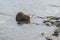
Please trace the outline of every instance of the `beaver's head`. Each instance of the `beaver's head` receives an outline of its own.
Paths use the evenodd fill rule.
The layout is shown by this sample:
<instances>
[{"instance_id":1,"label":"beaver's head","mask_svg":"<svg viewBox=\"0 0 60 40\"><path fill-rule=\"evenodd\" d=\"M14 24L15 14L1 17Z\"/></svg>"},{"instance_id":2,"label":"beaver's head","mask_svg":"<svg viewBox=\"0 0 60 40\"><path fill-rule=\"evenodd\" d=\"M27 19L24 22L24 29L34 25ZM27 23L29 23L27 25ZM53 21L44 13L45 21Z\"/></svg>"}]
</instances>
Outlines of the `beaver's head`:
<instances>
[{"instance_id":1,"label":"beaver's head","mask_svg":"<svg viewBox=\"0 0 60 40\"><path fill-rule=\"evenodd\" d=\"M16 20L18 24L20 22L23 23L21 22L28 23L30 22L30 16L27 15L22 12L19 12L16 16Z\"/></svg>"}]
</instances>

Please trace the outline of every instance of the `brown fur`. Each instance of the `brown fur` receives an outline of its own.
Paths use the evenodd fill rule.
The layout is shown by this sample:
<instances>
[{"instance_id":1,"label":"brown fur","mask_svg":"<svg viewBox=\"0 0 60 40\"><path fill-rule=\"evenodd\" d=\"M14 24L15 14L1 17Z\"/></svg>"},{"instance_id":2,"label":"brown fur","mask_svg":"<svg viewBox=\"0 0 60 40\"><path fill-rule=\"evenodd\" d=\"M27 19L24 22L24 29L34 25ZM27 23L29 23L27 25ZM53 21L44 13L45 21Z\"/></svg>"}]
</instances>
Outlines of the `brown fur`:
<instances>
[{"instance_id":1,"label":"brown fur","mask_svg":"<svg viewBox=\"0 0 60 40\"><path fill-rule=\"evenodd\" d=\"M16 15L16 19L17 23L23 23L21 22L26 23L30 23L30 16L27 15L22 12L20 12Z\"/></svg>"}]
</instances>

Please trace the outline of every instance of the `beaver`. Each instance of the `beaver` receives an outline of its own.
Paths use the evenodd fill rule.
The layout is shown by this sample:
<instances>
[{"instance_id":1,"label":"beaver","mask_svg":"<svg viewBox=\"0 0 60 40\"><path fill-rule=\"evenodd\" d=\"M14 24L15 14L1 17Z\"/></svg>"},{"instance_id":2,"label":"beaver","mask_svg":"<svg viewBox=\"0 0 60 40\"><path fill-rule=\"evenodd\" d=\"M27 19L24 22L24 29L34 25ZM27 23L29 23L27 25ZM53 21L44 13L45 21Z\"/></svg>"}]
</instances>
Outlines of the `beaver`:
<instances>
[{"instance_id":1,"label":"beaver","mask_svg":"<svg viewBox=\"0 0 60 40\"><path fill-rule=\"evenodd\" d=\"M18 24L23 23L30 23L30 16L27 15L22 12L18 12L20 13L17 13L16 18L16 20Z\"/></svg>"}]
</instances>

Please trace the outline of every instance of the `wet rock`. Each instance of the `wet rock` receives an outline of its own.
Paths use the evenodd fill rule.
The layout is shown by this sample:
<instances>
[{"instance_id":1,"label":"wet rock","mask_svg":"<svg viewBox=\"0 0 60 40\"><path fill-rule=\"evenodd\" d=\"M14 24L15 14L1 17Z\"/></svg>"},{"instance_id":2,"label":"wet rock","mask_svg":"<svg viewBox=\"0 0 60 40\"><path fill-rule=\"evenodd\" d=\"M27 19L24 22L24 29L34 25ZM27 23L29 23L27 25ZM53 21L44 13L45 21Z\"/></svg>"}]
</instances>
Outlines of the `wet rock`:
<instances>
[{"instance_id":1,"label":"wet rock","mask_svg":"<svg viewBox=\"0 0 60 40\"><path fill-rule=\"evenodd\" d=\"M60 27L60 21L58 20L52 21L54 20L44 20L43 23L48 26L52 26L55 25L56 27Z\"/></svg>"},{"instance_id":2,"label":"wet rock","mask_svg":"<svg viewBox=\"0 0 60 40\"><path fill-rule=\"evenodd\" d=\"M51 35L58 37L58 35L59 35L57 31L54 31L54 34Z\"/></svg>"},{"instance_id":3,"label":"wet rock","mask_svg":"<svg viewBox=\"0 0 60 40\"><path fill-rule=\"evenodd\" d=\"M37 16L38 18L45 19L43 17Z\"/></svg>"},{"instance_id":4,"label":"wet rock","mask_svg":"<svg viewBox=\"0 0 60 40\"><path fill-rule=\"evenodd\" d=\"M52 20L59 20L60 18L60 17L57 17L49 16L46 18L50 18Z\"/></svg>"},{"instance_id":5,"label":"wet rock","mask_svg":"<svg viewBox=\"0 0 60 40\"><path fill-rule=\"evenodd\" d=\"M47 38L45 39L49 40L51 40L53 39Z\"/></svg>"},{"instance_id":6,"label":"wet rock","mask_svg":"<svg viewBox=\"0 0 60 40\"><path fill-rule=\"evenodd\" d=\"M53 23L57 26L55 27L60 27L60 21L55 21L55 23Z\"/></svg>"},{"instance_id":7,"label":"wet rock","mask_svg":"<svg viewBox=\"0 0 60 40\"><path fill-rule=\"evenodd\" d=\"M43 21L43 22L46 26L50 26L49 23L49 21Z\"/></svg>"},{"instance_id":8,"label":"wet rock","mask_svg":"<svg viewBox=\"0 0 60 40\"><path fill-rule=\"evenodd\" d=\"M46 33L43 33L39 34L43 37L45 34Z\"/></svg>"},{"instance_id":9,"label":"wet rock","mask_svg":"<svg viewBox=\"0 0 60 40\"><path fill-rule=\"evenodd\" d=\"M44 38L47 38L45 39L54 40L60 40L60 37L52 36L48 36Z\"/></svg>"},{"instance_id":10,"label":"wet rock","mask_svg":"<svg viewBox=\"0 0 60 40\"><path fill-rule=\"evenodd\" d=\"M59 34L60 32L60 28L58 28L54 30L57 31Z\"/></svg>"},{"instance_id":11,"label":"wet rock","mask_svg":"<svg viewBox=\"0 0 60 40\"><path fill-rule=\"evenodd\" d=\"M18 24L23 23L30 23L30 16L27 15L22 12L18 12L20 13L17 13L16 18L16 20Z\"/></svg>"},{"instance_id":12,"label":"wet rock","mask_svg":"<svg viewBox=\"0 0 60 40\"><path fill-rule=\"evenodd\" d=\"M50 25L54 24L54 22L47 20L42 22L47 26L52 26Z\"/></svg>"}]
</instances>

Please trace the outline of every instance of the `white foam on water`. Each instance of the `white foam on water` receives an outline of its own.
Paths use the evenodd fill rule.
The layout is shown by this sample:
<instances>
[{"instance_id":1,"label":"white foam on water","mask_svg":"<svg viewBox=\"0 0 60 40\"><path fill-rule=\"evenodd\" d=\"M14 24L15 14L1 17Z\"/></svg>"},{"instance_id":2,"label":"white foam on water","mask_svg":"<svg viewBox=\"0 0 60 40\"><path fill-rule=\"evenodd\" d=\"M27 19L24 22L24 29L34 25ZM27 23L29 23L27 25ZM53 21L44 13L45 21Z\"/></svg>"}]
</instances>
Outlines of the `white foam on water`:
<instances>
[{"instance_id":1,"label":"white foam on water","mask_svg":"<svg viewBox=\"0 0 60 40\"><path fill-rule=\"evenodd\" d=\"M0 25L2 23L6 23L6 21L4 20L0 20Z\"/></svg>"}]
</instances>

